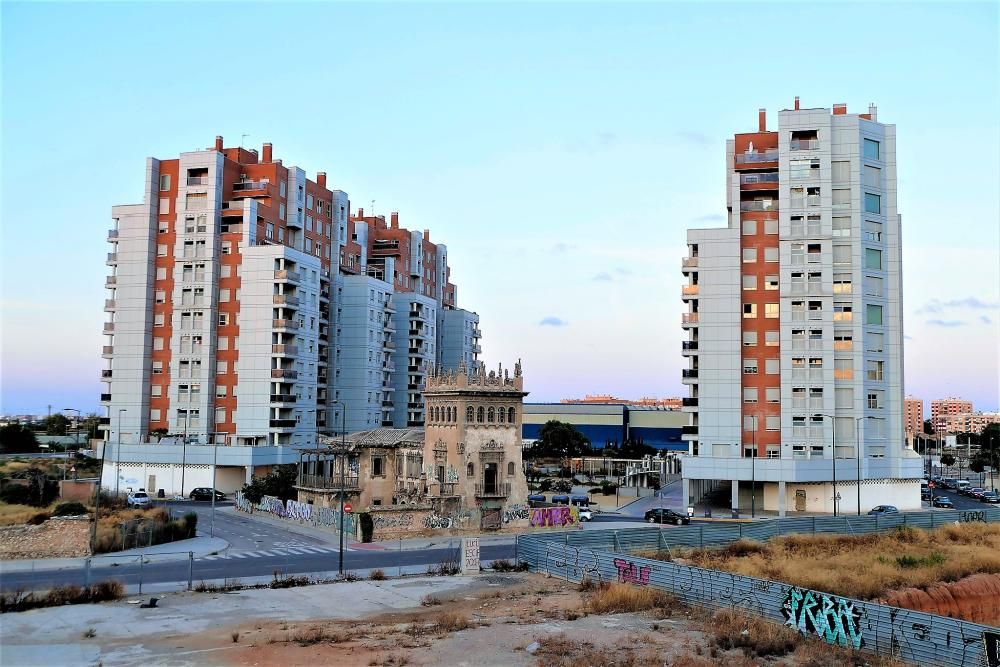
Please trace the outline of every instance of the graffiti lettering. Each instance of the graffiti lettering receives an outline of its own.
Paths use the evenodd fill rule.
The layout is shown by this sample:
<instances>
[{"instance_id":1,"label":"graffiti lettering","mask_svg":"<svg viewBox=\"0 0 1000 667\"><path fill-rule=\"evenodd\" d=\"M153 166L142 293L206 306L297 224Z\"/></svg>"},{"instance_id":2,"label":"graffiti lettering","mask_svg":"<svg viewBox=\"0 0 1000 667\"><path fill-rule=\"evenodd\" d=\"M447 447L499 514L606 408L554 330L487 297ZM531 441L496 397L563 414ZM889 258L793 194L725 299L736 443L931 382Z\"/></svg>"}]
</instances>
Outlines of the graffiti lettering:
<instances>
[{"instance_id":1,"label":"graffiti lettering","mask_svg":"<svg viewBox=\"0 0 1000 667\"><path fill-rule=\"evenodd\" d=\"M651 567L647 566L637 566L636 564L620 558L615 558L613 562L618 571L618 579L619 583L629 583L644 586L648 585Z\"/></svg>"},{"instance_id":2,"label":"graffiti lettering","mask_svg":"<svg viewBox=\"0 0 1000 667\"><path fill-rule=\"evenodd\" d=\"M241 491L236 491L235 506L237 510L249 513L260 512L270 514L279 518L294 520L304 523L308 522L313 526L339 529L341 525L341 516L339 511L332 508L320 507L292 500L283 502L278 498L271 496L264 496L260 502L255 505L249 501ZM355 533L355 518L353 514L344 514L343 519L343 525L345 533Z\"/></svg>"},{"instance_id":3,"label":"graffiti lettering","mask_svg":"<svg viewBox=\"0 0 1000 667\"><path fill-rule=\"evenodd\" d=\"M985 511L963 511L960 516L960 522L986 522L986 516Z\"/></svg>"},{"instance_id":4,"label":"graffiti lettering","mask_svg":"<svg viewBox=\"0 0 1000 667\"><path fill-rule=\"evenodd\" d=\"M751 590L761 592L769 592L770 586L770 582L766 580L750 579L751 585Z\"/></svg>"},{"instance_id":5,"label":"graffiti lettering","mask_svg":"<svg viewBox=\"0 0 1000 667\"><path fill-rule=\"evenodd\" d=\"M409 513L383 514L380 513L373 516L373 525L375 530L394 528L410 528L413 523L413 515Z\"/></svg>"},{"instance_id":6,"label":"graffiti lettering","mask_svg":"<svg viewBox=\"0 0 1000 667\"><path fill-rule=\"evenodd\" d=\"M559 507L537 508L530 509L530 526L535 527L564 526L578 523L578 511L576 507L570 507L563 506Z\"/></svg>"},{"instance_id":7,"label":"graffiti lettering","mask_svg":"<svg viewBox=\"0 0 1000 667\"><path fill-rule=\"evenodd\" d=\"M852 602L838 597L791 587L782 608L786 617L786 624L804 633L812 633L830 643L859 649L864 644L859 621L861 615Z\"/></svg>"},{"instance_id":8,"label":"graffiti lettering","mask_svg":"<svg viewBox=\"0 0 1000 667\"><path fill-rule=\"evenodd\" d=\"M443 517L436 514L430 514L424 517L423 523L424 527L430 529L447 529L452 527L453 523L452 519L449 517Z\"/></svg>"},{"instance_id":9,"label":"graffiti lettering","mask_svg":"<svg viewBox=\"0 0 1000 667\"><path fill-rule=\"evenodd\" d=\"M987 659L987 663L988 667L1000 667L1000 633L984 631L983 636L984 647Z\"/></svg>"},{"instance_id":10,"label":"graffiti lettering","mask_svg":"<svg viewBox=\"0 0 1000 667\"><path fill-rule=\"evenodd\" d=\"M503 509L503 523L507 524L519 520L526 520L530 518L530 508L522 504L513 504Z\"/></svg>"},{"instance_id":11,"label":"graffiti lettering","mask_svg":"<svg viewBox=\"0 0 1000 667\"><path fill-rule=\"evenodd\" d=\"M481 511L480 526L482 530L500 530L502 518L500 509L484 508Z\"/></svg>"}]
</instances>

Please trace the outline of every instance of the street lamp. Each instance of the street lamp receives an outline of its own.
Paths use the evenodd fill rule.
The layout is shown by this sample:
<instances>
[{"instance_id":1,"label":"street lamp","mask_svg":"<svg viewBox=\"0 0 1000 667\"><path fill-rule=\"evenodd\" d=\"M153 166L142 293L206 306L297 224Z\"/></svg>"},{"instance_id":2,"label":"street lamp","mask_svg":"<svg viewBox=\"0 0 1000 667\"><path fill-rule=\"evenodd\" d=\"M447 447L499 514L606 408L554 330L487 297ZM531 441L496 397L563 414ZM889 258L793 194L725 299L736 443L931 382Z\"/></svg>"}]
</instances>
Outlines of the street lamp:
<instances>
[{"instance_id":1,"label":"street lamp","mask_svg":"<svg viewBox=\"0 0 1000 667\"><path fill-rule=\"evenodd\" d=\"M751 517L755 519L755 460L757 451L756 438L758 415L750 415L753 427L752 434L751 470Z\"/></svg>"},{"instance_id":2,"label":"street lamp","mask_svg":"<svg viewBox=\"0 0 1000 667\"><path fill-rule=\"evenodd\" d=\"M820 413L816 413L812 416L816 416L831 419L832 431L832 474L833 496L833 513L836 518L837 515L837 504L838 496L837 491L836 468L836 427L835 416Z\"/></svg>"},{"instance_id":3,"label":"street lamp","mask_svg":"<svg viewBox=\"0 0 1000 667\"><path fill-rule=\"evenodd\" d=\"M344 569L344 516L345 494L345 467L347 451L346 444L346 404L341 401L333 401L330 403L341 406L341 432L342 430L341 448L339 452L340 458L340 486L339 501L340 505L339 524L339 574L343 577ZM317 454L317 465L319 463Z\"/></svg>"},{"instance_id":4,"label":"street lamp","mask_svg":"<svg viewBox=\"0 0 1000 667\"><path fill-rule=\"evenodd\" d=\"M118 410L118 421L117 444L115 460L115 495L117 498L119 491L120 465L121 430L122 414L128 410L123 408Z\"/></svg>"},{"instance_id":5,"label":"street lamp","mask_svg":"<svg viewBox=\"0 0 1000 667\"><path fill-rule=\"evenodd\" d=\"M861 417L855 418L856 426L856 444L857 466L857 513L859 517L861 514L861 484L862 480L861 461L861 445L860 424L866 419L871 417L866 415Z\"/></svg>"},{"instance_id":6,"label":"street lamp","mask_svg":"<svg viewBox=\"0 0 1000 667\"><path fill-rule=\"evenodd\" d=\"M81 415L81 411L77 409L69 408L64 408L64 412L65 411L77 412L77 422L75 431L74 436L74 441L76 450L80 449L79 448L79 432ZM65 482L66 476L66 467L64 464L64 476L63 478Z\"/></svg>"}]
</instances>

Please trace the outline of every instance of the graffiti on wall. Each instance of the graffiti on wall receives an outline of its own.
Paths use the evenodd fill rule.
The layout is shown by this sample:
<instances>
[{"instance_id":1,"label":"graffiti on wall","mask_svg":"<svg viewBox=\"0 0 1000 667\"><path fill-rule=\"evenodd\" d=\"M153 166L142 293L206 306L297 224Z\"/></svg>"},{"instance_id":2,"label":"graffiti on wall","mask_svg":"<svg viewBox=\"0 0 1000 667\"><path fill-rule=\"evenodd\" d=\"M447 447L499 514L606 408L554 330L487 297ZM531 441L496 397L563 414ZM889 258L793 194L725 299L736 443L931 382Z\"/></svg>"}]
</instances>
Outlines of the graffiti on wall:
<instances>
[{"instance_id":1,"label":"graffiti on wall","mask_svg":"<svg viewBox=\"0 0 1000 667\"><path fill-rule=\"evenodd\" d=\"M446 472L446 483L457 483L459 480L458 472L453 466L449 466Z\"/></svg>"},{"instance_id":2,"label":"graffiti on wall","mask_svg":"<svg viewBox=\"0 0 1000 667\"><path fill-rule=\"evenodd\" d=\"M481 512L480 527L483 530L499 530L502 525L502 511L498 508L483 508L479 511Z\"/></svg>"},{"instance_id":3,"label":"graffiti on wall","mask_svg":"<svg viewBox=\"0 0 1000 667\"><path fill-rule=\"evenodd\" d=\"M406 512L395 512L393 513L383 513L373 514L373 525L375 530L402 529L408 529L412 528L414 520L413 514Z\"/></svg>"},{"instance_id":4,"label":"graffiti on wall","mask_svg":"<svg viewBox=\"0 0 1000 667\"><path fill-rule=\"evenodd\" d=\"M453 521L451 517L441 516L435 513L432 513L425 516L423 522L424 527L428 529L450 529L453 525Z\"/></svg>"},{"instance_id":5,"label":"graffiti on wall","mask_svg":"<svg viewBox=\"0 0 1000 667\"><path fill-rule=\"evenodd\" d=\"M812 633L830 643L860 649L864 643L860 622L860 613L850 600L827 594L791 587L783 604L783 611L786 617L786 624L797 629L803 633Z\"/></svg>"},{"instance_id":6,"label":"graffiti on wall","mask_svg":"<svg viewBox=\"0 0 1000 667\"><path fill-rule=\"evenodd\" d=\"M255 505L249 501L241 491L236 491L235 506L237 510L249 513L260 512L270 514L279 518L299 521L301 523L308 523L315 527L321 527L339 529L341 524L341 515L338 509L322 507L290 500L284 502L280 499L272 496L264 496L260 502ZM343 524L345 533L355 533L354 515L345 513L343 517Z\"/></svg>"},{"instance_id":7,"label":"graffiti on wall","mask_svg":"<svg viewBox=\"0 0 1000 667\"><path fill-rule=\"evenodd\" d=\"M509 505L503 509L502 520L504 524L506 524L520 520L526 520L530 519L530 508L523 504L518 503Z\"/></svg>"},{"instance_id":8,"label":"graffiti on wall","mask_svg":"<svg viewBox=\"0 0 1000 667\"><path fill-rule=\"evenodd\" d=\"M530 509L530 526L535 527L559 527L577 524L579 520L578 510L576 507L562 506L557 507L535 508Z\"/></svg>"},{"instance_id":9,"label":"graffiti on wall","mask_svg":"<svg viewBox=\"0 0 1000 667\"><path fill-rule=\"evenodd\" d=\"M615 558L613 562L618 571L618 579L619 583L628 583L643 586L649 585L649 577L652 569L651 566L640 566L633 562L620 558Z\"/></svg>"},{"instance_id":10,"label":"graffiti on wall","mask_svg":"<svg viewBox=\"0 0 1000 667\"><path fill-rule=\"evenodd\" d=\"M960 516L959 522L986 522L986 515L985 511L963 511Z\"/></svg>"}]
</instances>

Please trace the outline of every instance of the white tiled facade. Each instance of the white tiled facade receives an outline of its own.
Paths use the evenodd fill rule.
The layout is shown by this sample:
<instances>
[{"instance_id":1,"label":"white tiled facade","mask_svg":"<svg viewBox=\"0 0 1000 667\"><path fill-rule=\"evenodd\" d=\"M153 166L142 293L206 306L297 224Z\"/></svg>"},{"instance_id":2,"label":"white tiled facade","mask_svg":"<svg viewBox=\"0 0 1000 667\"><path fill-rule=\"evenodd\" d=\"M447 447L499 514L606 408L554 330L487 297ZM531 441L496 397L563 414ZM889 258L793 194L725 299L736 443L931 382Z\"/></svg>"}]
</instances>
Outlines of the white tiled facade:
<instances>
[{"instance_id":1,"label":"white tiled facade","mask_svg":"<svg viewBox=\"0 0 1000 667\"><path fill-rule=\"evenodd\" d=\"M727 197L730 213L727 228L689 230L684 272L688 276L685 356L690 364L684 380L692 392L685 408L692 416L684 437L691 445L683 467L686 500L690 503L723 480L732 483L732 507L749 512L752 480L756 510L834 512L834 473L837 477L837 513L857 513L860 469L860 508L863 513L876 504L893 504L902 509L920 508L921 458L906 447L903 418L902 319L900 220L896 207L895 127L871 119L836 108L780 111L777 133L765 131L762 111L760 133L728 141ZM774 337L748 328L748 318L775 317ZM777 216L747 215L777 210Z\"/></svg>"}]
</instances>

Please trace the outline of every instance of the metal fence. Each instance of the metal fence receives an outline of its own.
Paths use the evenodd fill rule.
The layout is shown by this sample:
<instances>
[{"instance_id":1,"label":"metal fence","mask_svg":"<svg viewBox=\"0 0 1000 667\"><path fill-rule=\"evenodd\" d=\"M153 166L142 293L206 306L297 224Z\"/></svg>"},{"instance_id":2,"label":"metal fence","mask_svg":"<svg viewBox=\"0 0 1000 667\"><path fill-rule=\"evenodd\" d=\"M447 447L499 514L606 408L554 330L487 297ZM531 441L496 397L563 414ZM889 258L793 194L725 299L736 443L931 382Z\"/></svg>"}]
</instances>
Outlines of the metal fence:
<instances>
[{"instance_id":1,"label":"metal fence","mask_svg":"<svg viewBox=\"0 0 1000 667\"><path fill-rule=\"evenodd\" d=\"M615 582L654 587L674 595L681 602L715 609L728 608L743 610L790 626L833 644L853 647L920 665L987 666L987 653L1000 652L1000 628L843 597L758 578L633 556L632 552L682 546L716 546L744 538L762 540L789 534L882 532L906 525L925 528L969 521L1000 522L1000 507L981 510L903 514L891 517L824 517L787 519L748 524L709 524L663 529L658 527L597 531L565 532L519 536L517 544L518 559L536 570L576 582L587 578L596 582Z\"/></svg>"}]
</instances>

